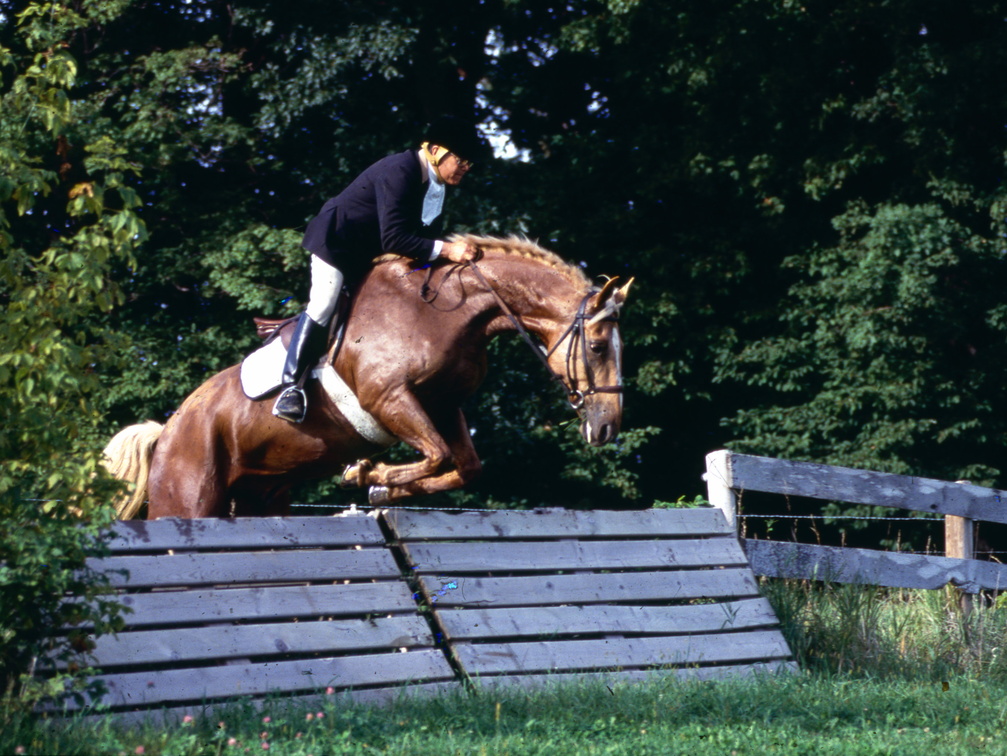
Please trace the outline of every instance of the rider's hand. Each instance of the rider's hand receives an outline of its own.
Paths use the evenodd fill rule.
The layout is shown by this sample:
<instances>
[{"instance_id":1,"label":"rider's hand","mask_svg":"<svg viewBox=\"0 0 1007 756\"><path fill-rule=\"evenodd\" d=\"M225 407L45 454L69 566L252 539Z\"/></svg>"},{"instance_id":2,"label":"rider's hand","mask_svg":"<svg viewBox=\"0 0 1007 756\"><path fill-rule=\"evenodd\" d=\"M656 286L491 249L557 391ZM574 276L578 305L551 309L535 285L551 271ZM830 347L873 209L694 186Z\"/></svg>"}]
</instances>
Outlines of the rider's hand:
<instances>
[{"instance_id":1,"label":"rider's hand","mask_svg":"<svg viewBox=\"0 0 1007 756\"><path fill-rule=\"evenodd\" d=\"M476 259L477 255L477 250L475 246L465 241L457 241L453 242L446 242L443 246L441 250L440 256L456 263L465 263Z\"/></svg>"}]
</instances>

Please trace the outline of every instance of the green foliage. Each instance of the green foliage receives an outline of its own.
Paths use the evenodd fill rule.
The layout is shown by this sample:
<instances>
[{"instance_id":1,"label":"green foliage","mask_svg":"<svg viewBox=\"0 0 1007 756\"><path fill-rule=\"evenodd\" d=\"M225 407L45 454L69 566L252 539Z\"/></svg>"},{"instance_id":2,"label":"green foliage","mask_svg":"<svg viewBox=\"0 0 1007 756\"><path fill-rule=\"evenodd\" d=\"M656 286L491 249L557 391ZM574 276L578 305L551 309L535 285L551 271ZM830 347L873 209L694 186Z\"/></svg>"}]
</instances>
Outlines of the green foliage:
<instances>
[{"instance_id":1,"label":"green foliage","mask_svg":"<svg viewBox=\"0 0 1007 756\"><path fill-rule=\"evenodd\" d=\"M701 495L697 495L690 500L683 495L678 497L674 502L668 501L655 501L653 507L657 509L696 508L708 507L711 506L708 500Z\"/></svg>"},{"instance_id":2,"label":"green foliage","mask_svg":"<svg viewBox=\"0 0 1007 756\"><path fill-rule=\"evenodd\" d=\"M620 251L642 280L628 318L634 327L629 349L642 395L628 402L630 423L642 417L664 431L649 448L644 471L661 470L683 450L681 469L715 446L940 477L993 481L1001 469L1003 393L995 377L1004 367L998 316L1001 301L1002 165L1007 146L993 73L1003 60L1002 3L973 9L951 21L932 4L855 2L828 9L793 3L748 2L714 5L682 4L674 15L641 3L618 15L597 7L569 25L566 40L596 104L594 116L582 114L538 167L552 187L530 223L560 227L563 244L581 238ZM655 491L655 481L644 475L645 490Z\"/></svg>"},{"instance_id":3,"label":"green foliage","mask_svg":"<svg viewBox=\"0 0 1007 756\"><path fill-rule=\"evenodd\" d=\"M273 229L263 225L249 226L237 233L218 250L209 252L205 259L209 267L208 282L235 300L237 307L250 313L279 316L297 314L307 302L299 302L296 298L303 288L302 282L309 279L308 260L300 245L300 235L290 230Z\"/></svg>"},{"instance_id":4,"label":"green foliage","mask_svg":"<svg viewBox=\"0 0 1007 756\"><path fill-rule=\"evenodd\" d=\"M640 498L640 492L637 484L639 476L627 463L635 459L638 451L647 444L649 438L660 433L660 429L652 426L627 429L621 433L617 441L599 448L583 449L583 438L578 434L577 438L566 437L561 444L569 459L562 473L563 479L582 482L599 489L603 497L605 489L617 493L622 500L635 500ZM595 507L599 504L597 499L591 499Z\"/></svg>"},{"instance_id":5,"label":"green foliage","mask_svg":"<svg viewBox=\"0 0 1007 756\"><path fill-rule=\"evenodd\" d=\"M1000 335L990 325L1004 282L1000 252L933 204L923 205L852 206L836 220L841 243L785 262L800 272L800 281L790 289L791 302L781 317L785 333L745 344L721 370L719 378L740 380L768 389L776 400L740 412L733 422L748 433L736 446L787 458L827 460L836 464L911 474L924 468L937 478L965 478L986 486L997 472L995 449L1002 445L1005 431L998 407L1002 390L989 369L1007 359Z\"/></svg>"},{"instance_id":6,"label":"green foliage","mask_svg":"<svg viewBox=\"0 0 1007 756\"><path fill-rule=\"evenodd\" d=\"M0 426L0 561L0 682L3 699L22 696L28 703L63 688L64 675L43 684L24 675L84 649L82 631L52 637L57 630L86 623L99 633L115 627L119 608L103 598L103 582L85 566L86 558L103 553L104 534L112 516L107 502L120 487L103 472L97 438L98 416L90 398L100 385L94 366L114 362L124 340L97 325L92 317L123 301L121 290L111 279L112 266L130 263L133 248L146 237L135 211L140 202L129 181L136 171L124 148L107 135L92 135L74 155L82 169L77 177L44 166L43 153L69 159L71 142L82 137L71 96L78 68L66 45L76 32L105 18L114 4L97 2L82 14L59 3L26 5L13 35L18 47L4 49L3 63L14 73L0 92L0 303L0 400L3 416Z\"/></svg>"}]
</instances>

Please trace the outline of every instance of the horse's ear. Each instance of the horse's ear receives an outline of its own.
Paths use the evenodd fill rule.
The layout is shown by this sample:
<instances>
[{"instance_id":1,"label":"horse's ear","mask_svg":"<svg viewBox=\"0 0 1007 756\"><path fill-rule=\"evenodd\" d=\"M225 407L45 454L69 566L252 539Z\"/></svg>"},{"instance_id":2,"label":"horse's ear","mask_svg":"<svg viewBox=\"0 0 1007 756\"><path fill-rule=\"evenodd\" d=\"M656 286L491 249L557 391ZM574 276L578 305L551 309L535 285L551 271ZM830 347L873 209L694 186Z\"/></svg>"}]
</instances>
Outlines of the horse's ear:
<instances>
[{"instance_id":1,"label":"horse's ear","mask_svg":"<svg viewBox=\"0 0 1007 756\"><path fill-rule=\"evenodd\" d=\"M613 299L616 304L616 307L621 307L625 301L628 295L628 292L633 282L635 281L635 277L633 277L623 286L618 289L613 296Z\"/></svg>"},{"instance_id":2,"label":"horse's ear","mask_svg":"<svg viewBox=\"0 0 1007 756\"><path fill-rule=\"evenodd\" d=\"M592 298L590 305L593 315L586 325L590 326L606 318L615 316L625 300L630 286L635 279L630 279L622 288L617 288L618 277L613 277L608 280L600 292Z\"/></svg>"},{"instance_id":3,"label":"horse's ear","mask_svg":"<svg viewBox=\"0 0 1007 756\"><path fill-rule=\"evenodd\" d=\"M609 299L616 290L616 286L619 280L617 276L608 279L604 285L601 291L592 298L591 306L598 309L602 308L607 303Z\"/></svg>"}]
</instances>

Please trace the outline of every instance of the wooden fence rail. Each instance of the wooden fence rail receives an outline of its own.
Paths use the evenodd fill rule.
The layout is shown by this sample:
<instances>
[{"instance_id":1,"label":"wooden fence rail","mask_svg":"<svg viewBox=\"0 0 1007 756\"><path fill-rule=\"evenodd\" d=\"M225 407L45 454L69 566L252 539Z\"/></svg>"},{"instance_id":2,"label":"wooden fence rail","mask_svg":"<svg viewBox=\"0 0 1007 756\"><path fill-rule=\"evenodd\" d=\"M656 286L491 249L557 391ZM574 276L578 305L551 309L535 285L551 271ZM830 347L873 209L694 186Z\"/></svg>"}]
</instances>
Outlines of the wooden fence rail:
<instances>
[{"instance_id":1,"label":"wooden fence rail","mask_svg":"<svg viewBox=\"0 0 1007 756\"><path fill-rule=\"evenodd\" d=\"M952 482L738 454L722 450L708 454L706 478L710 503L723 511L727 521L737 527L737 497L747 490L939 514L945 515L947 547L943 557L763 540L742 541L754 572L758 575L911 588L938 588L951 584L966 593L1007 589L1007 565L972 559L976 520L1007 524L1007 492L985 488L963 482Z\"/></svg>"}]
</instances>

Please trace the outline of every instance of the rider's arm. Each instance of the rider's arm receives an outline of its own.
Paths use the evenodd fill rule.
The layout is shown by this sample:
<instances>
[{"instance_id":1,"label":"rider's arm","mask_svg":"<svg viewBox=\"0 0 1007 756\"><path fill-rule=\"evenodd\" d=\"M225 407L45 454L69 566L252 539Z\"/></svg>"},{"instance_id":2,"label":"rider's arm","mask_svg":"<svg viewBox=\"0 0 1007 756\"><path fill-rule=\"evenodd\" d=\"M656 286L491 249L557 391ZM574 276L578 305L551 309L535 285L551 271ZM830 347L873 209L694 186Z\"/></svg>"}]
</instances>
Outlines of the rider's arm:
<instances>
[{"instance_id":1,"label":"rider's arm","mask_svg":"<svg viewBox=\"0 0 1007 756\"><path fill-rule=\"evenodd\" d=\"M391 167L375 179L375 198L382 250L401 254L421 260L430 260L434 249L434 240L418 235L419 218L406 217L407 210L413 209L410 195L416 192L417 178L405 165Z\"/></svg>"}]
</instances>

